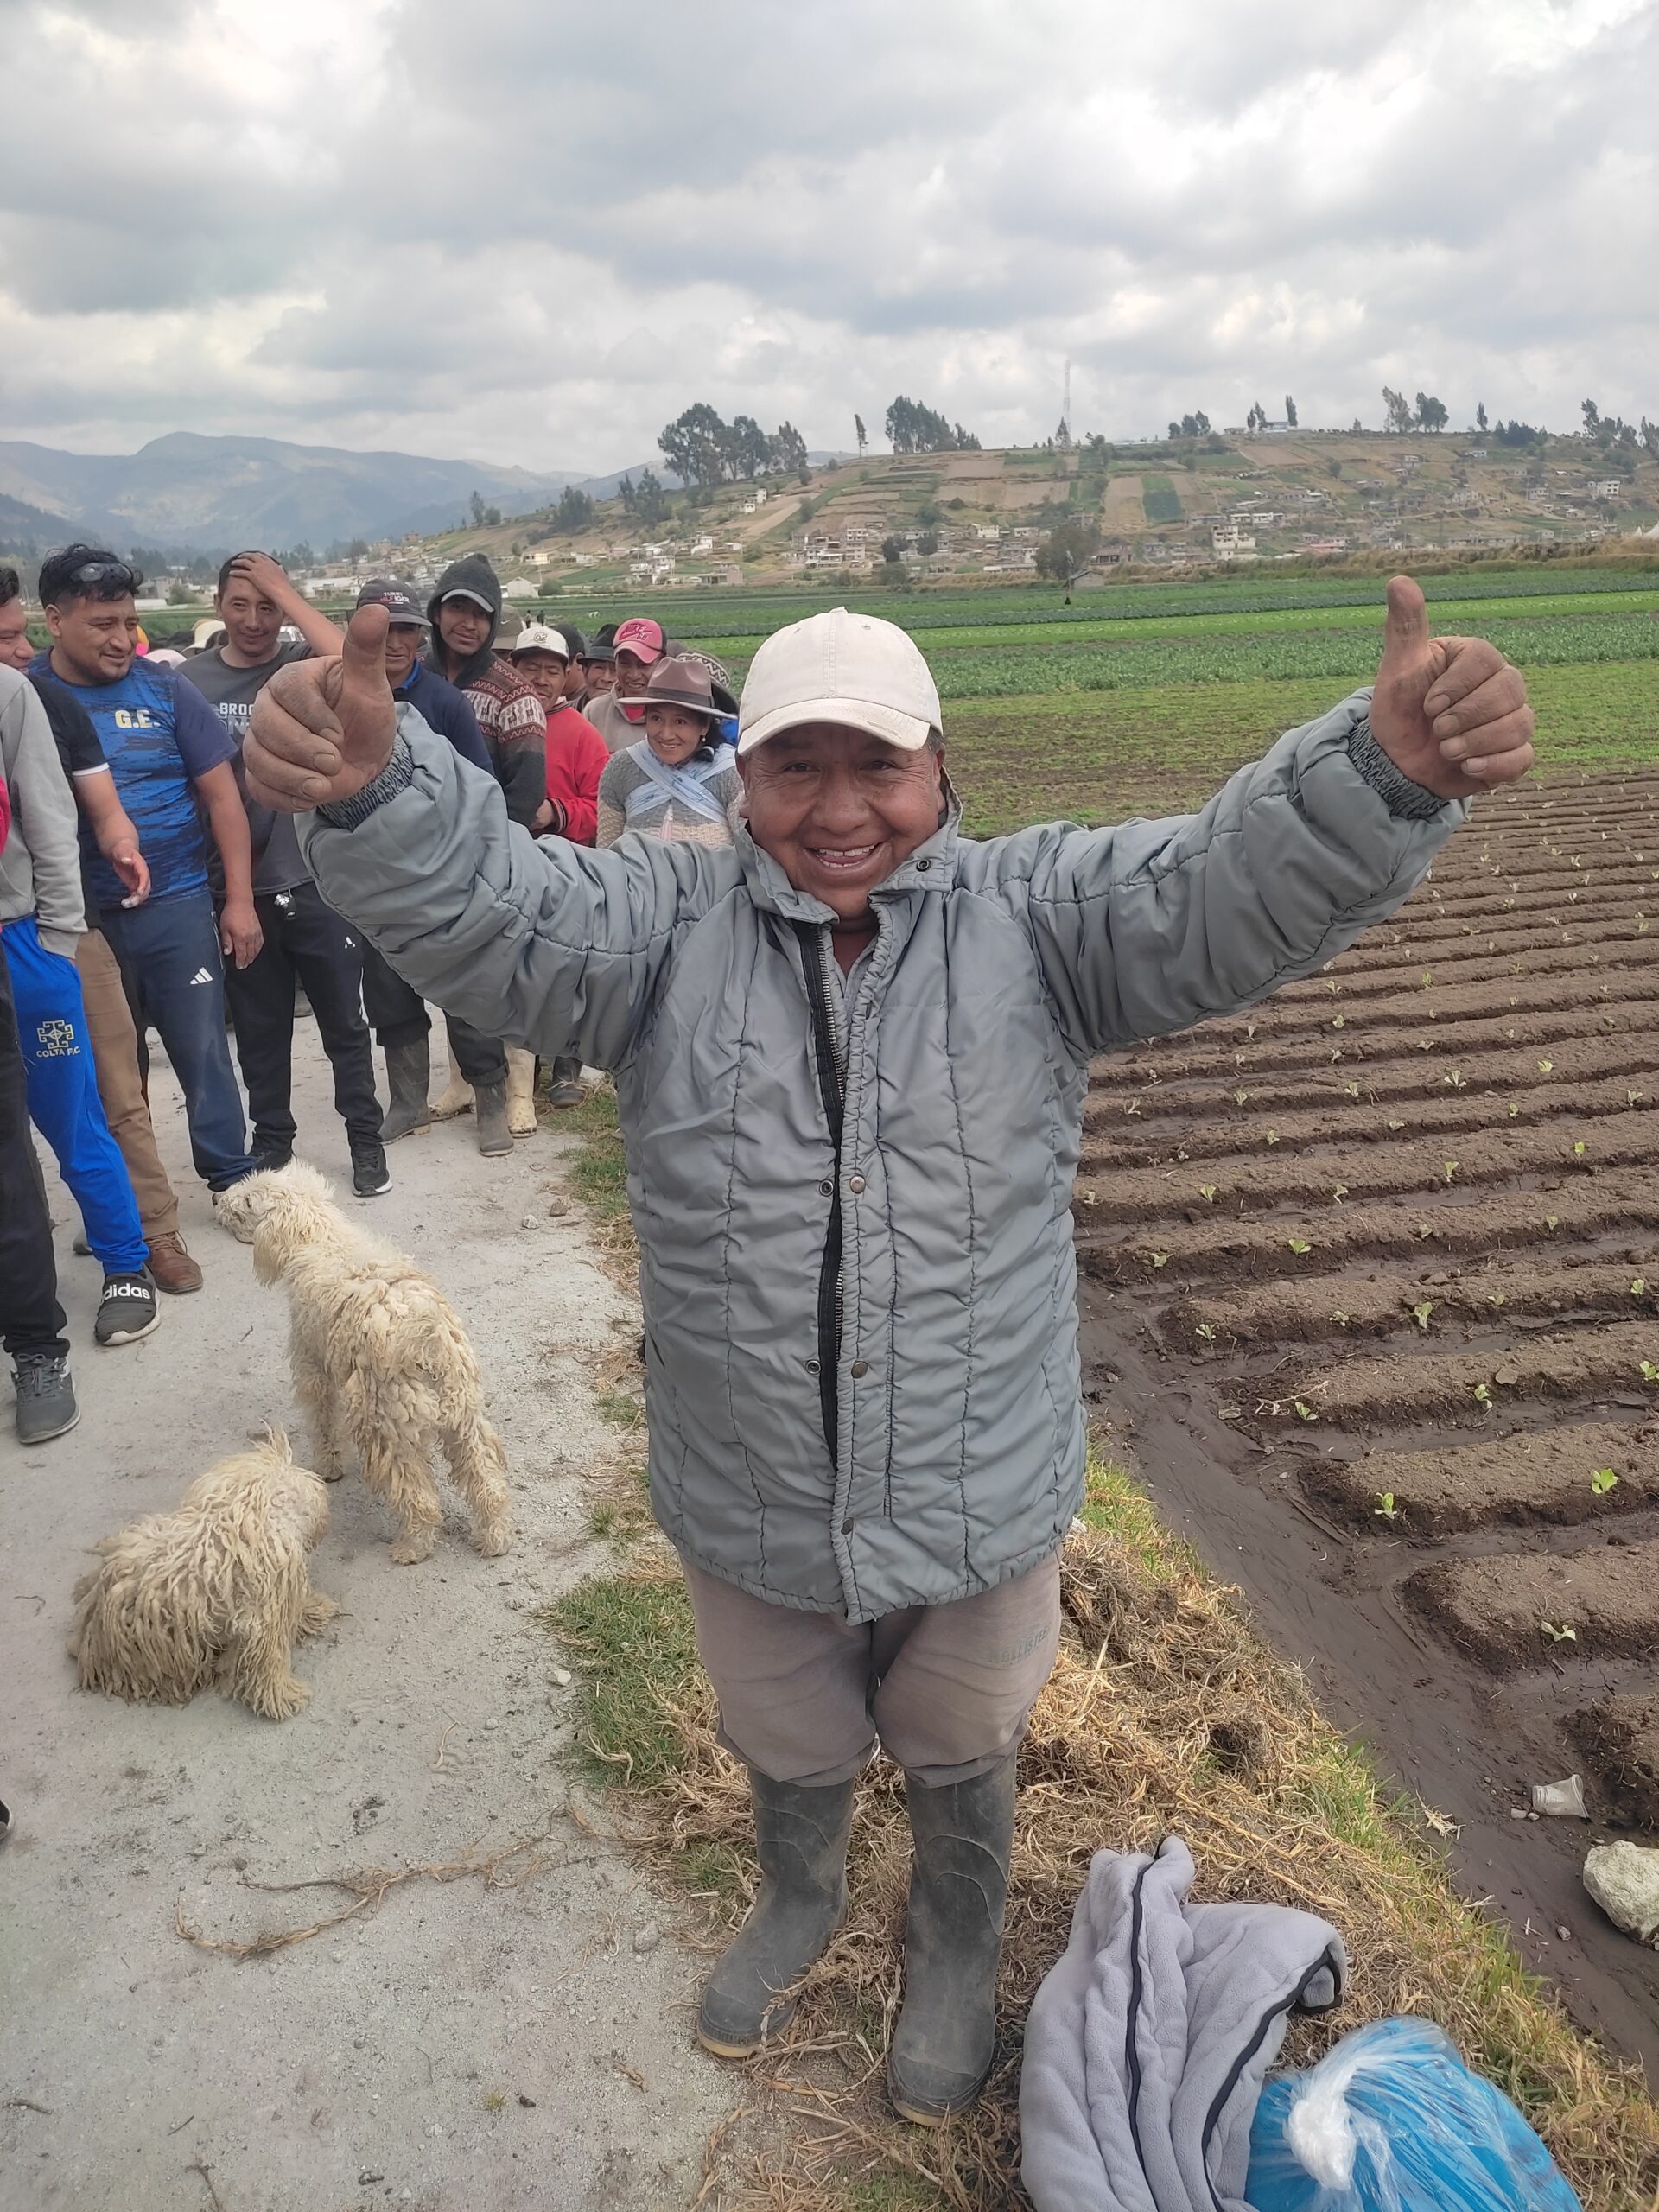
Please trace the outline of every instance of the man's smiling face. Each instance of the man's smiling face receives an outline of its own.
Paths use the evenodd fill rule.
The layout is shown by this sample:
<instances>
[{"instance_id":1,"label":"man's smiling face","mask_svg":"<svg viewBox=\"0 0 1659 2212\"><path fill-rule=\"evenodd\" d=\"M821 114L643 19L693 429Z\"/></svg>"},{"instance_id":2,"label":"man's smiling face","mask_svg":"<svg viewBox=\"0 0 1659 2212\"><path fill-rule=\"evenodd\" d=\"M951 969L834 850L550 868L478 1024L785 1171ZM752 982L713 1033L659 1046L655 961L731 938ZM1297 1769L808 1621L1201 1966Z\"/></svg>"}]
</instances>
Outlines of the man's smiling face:
<instances>
[{"instance_id":1,"label":"man's smiling face","mask_svg":"<svg viewBox=\"0 0 1659 2212\"><path fill-rule=\"evenodd\" d=\"M757 844L779 861L794 887L827 905L844 924L857 924L868 915L869 893L937 831L943 807L943 753L925 748L909 751L841 724L801 725L766 741L739 760L750 831Z\"/></svg>"}]
</instances>

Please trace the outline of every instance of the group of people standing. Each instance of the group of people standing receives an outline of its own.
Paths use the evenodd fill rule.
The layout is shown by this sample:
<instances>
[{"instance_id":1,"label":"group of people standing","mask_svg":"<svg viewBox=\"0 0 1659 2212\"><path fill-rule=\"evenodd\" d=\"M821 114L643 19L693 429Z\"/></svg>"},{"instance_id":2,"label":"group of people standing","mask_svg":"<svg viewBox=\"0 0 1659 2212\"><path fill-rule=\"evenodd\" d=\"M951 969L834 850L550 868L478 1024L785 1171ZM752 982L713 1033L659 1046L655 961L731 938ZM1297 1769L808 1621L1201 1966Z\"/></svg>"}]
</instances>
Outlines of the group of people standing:
<instances>
[{"instance_id":1,"label":"group of people standing","mask_svg":"<svg viewBox=\"0 0 1659 2212\"><path fill-rule=\"evenodd\" d=\"M480 1154L500 1157L536 1128L537 1057L446 1015L451 1080L433 1103L428 1004L322 896L307 869L291 821L250 795L240 760L256 699L283 666L340 652L341 633L265 553L242 553L223 564L213 599L219 632L202 651L150 650L137 621L138 569L109 550L75 543L41 565L38 594L50 642L35 649L17 570L0 566L0 760L14 817L0 872L0 1331L15 1367L17 1434L27 1443L61 1434L79 1418L32 1122L52 1148L83 1217L81 1249L104 1268L94 1342L107 1348L139 1340L159 1325L158 1294L199 1289L202 1270L179 1233L178 1201L156 1147L148 1101L148 1035L156 1033L182 1090L194 1168L213 1194L293 1156L292 1041L302 992L329 1063L359 1198L390 1189L386 1144L470 1108ZM534 620L504 645L502 588L487 559L471 554L449 564L424 602L396 578L365 583L356 603L386 609L386 674L394 698L499 785L509 817L537 836L608 846L623 835L730 843L736 702L717 660L673 648L656 620L638 617L585 637L573 626ZM547 1096L556 1108L581 1103L581 1058L567 1052L550 1064ZM385 1058L385 1105L378 1094L370 1033Z\"/></svg>"}]
</instances>

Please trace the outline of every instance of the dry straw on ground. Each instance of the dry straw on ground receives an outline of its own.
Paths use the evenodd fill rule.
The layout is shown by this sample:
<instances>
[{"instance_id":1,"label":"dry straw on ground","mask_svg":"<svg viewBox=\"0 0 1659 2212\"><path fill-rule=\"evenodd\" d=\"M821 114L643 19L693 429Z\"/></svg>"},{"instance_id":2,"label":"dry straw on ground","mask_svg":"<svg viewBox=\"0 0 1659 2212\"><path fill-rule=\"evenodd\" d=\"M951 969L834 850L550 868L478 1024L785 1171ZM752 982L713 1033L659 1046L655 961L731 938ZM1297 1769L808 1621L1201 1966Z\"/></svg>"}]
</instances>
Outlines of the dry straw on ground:
<instances>
[{"instance_id":1,"label":"dry straw on ground","mask_svg":"<svg viewBox=\"0 0 1659 2212\"><path fill-rule=\"evenodd\" d=\"M1301 2064L1364 2019L1410 2012L1436 2019L1528 2112L1592 2212L1648 2212L1659 2200L1659 2115L1634 2071L1614 2065L1580 2037L1522 1967L1502 1935L1457 1899L1422 1846L1391 1817L1364 1762L1317 1715L1299 1675L1278 1664L1254 1637L1229 1592L1204 1579L1122 1476L1103 1468L1063 1562L1067 1637L1021 1756L1019 1821L1001 1999L1003 2054L988 2094L973 2116L934 2135L895 2123L882 2101L882 2054L899 2002L908 1839L895 1770L882 1762L860 1789L849 1922L807 1983L804 2002L784 2043L752 2061L733 2098L772 2118L769 2128L734 2131L701 2202L794 2212L942 2205L982 2212L1020 2207L1017 2105L1020 2024L1037 1985L1062 1948L1091 1853L1103 1847L1147 1850L1173 1829L1193 1849L1203 1897L1287 1901L1328 1916L1344 1932L1355 1967L1349 1998L1338 2015L1293 2026L1286 2060ZM696 1898L713 1942L746 1910L753 1881L747 1793L741 1770L713 1741L711 1694L695 1663L677 1567L655 1556L551 1609L548 1621L567 1649L592 1659L588 1746L606 1771L626 1787L637 1845Z\"/></svg>"}]
</instances>

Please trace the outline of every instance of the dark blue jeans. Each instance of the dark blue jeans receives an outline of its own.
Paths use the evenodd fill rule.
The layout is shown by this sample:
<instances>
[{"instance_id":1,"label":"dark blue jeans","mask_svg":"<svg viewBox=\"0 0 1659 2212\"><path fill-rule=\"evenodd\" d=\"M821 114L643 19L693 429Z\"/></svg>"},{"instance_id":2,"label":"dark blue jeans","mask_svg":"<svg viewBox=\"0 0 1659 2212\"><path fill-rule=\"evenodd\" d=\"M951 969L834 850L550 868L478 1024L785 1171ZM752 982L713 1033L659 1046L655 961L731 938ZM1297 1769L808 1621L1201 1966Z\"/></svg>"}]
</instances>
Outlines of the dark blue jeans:
<instances>
[{"instance_id":1,"label":"dark blue jeans","mask_svg":"<svg viewBox=\"0 0 1659 2212\"><path fill-rule=\"evenodd\" d=\"M252 1173L242 1098L237 1084L226 1034L223 969L215 918L209 893L205 890L180 897L152 899L138 907L103 909L99 924L118 961L138 1033L141 1068L147 1071L146 1032L156 1031L183 1092L195 1171L214 1191L225 1190Z\"/></svg>"}]
</instances>

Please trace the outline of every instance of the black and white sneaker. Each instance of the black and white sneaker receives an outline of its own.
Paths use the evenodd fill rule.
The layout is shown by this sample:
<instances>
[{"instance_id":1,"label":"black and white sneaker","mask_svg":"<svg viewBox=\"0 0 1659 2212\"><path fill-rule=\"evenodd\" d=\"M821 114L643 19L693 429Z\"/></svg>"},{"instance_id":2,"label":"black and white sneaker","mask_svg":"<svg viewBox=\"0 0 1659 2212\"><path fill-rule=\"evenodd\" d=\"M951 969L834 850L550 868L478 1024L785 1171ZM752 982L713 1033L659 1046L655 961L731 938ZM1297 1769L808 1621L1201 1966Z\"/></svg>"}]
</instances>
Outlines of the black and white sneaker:
<instances>
[{"instance_id":1,"label":"black and white sneaker","mask_svg":"<svg viewBox=\"0 0 1659 2212\"><path fill-rule=\"evenodd\" d=\"M44 1353L24 1353L15 1356L14 1376L16 1394L16 1429L19 1442L27 1446L48 1440L74 1427L79 1416L73 1383L64 1356Z\"/></svg>"},{"instance_id":2,"label":"black and white sneaker","mask_svg":"<svg viewBox=\"0 0 1659 2212\"><path fill-rule=\"evenodd\" d=\"M133 1274L106 1274L93 1331L95 1343L102 1348L132 1343L149 1335L160 1324L156 1289L147 1270Z\"/></svg>"},{"instance_id":3,"label":"black and white sneaker","mask_svg":"<svg viewBox=\"0 0 1659 2212\"><path fill-rule=\"evenodd\" d=\"M353 1192L360 1199L384 1194L391 1187L385 1147L378 1138L352 1139L350 1145Z\"/></svg>"}]
</instances>

